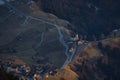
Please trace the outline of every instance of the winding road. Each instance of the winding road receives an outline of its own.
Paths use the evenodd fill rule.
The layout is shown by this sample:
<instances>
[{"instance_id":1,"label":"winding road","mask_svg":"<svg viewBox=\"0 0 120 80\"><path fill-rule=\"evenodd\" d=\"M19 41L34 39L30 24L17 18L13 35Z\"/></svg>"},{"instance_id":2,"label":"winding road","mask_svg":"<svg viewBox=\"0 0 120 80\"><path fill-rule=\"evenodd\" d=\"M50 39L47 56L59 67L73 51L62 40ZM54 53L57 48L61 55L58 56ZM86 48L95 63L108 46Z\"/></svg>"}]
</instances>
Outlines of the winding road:
<instances>
[{"instance_id":1,"label":"winding road","mask_svg":"<svg viewBox=\"0 0 120 80\"><path fill-rule=\"evenodd\" d=\"M65 54L67 58L66 59L62 67L62 68L68 63L71 61L75 54L77 49L77 45L74 41L75 47L74 48L75 50L74 51L70 53L69 51L69 47L67 43L64 39L64 35L62 33L60 28L62 27L55 22L54 23L47 20L42 19L40 18L36 18L28 15L17 9L9 3L6 3L7 7L15 13L12 13L17 15L26 17L25 22L24 20L23 25L26 25L28 23L29 19L33 19L47 24L55 26L57 28L59 35L59 39L60 43L64 46L66 50L65 49ZM44 33L42 33L41 38L41 40L39 44L38 45L38 46L41 45L44 39ZM68 24L72 26L68 21L66 21L67 23ZM82 50L81 49L81 51L82 51Z\"/></svg>"}]
</instances>

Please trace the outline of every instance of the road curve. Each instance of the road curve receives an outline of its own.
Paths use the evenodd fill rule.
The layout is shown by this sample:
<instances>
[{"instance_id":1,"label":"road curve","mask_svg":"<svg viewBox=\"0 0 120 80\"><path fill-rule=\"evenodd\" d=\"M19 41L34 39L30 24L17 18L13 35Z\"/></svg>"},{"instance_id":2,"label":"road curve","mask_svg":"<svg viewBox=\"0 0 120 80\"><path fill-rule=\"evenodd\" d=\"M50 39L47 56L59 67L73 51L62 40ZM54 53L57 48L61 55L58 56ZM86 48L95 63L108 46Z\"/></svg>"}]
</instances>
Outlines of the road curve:
<instances>
[{"instance_id":1,"label":"road curve","mask_svg":"<svg viewBox=\"0 0 120 80\"><path fill-rule=\"evenodd\" d=\"M69 47L65 41L64 39L64 35L62 33L60 27L62 26L60 26L56 23L57 22L53 23L47 20L45 20L41 18L37 18L30 16L26 14L21 11L20 11L13 6L11 4L7 3L7 6L9 6L9 8L13 10L14 12L15 10L14 14L16 14L20 16L25 16L26 18L24 22L23 21L23 25L27 24L28 20L29 19L33 19L41 22L55 26L57 28L59 35L59 40L64 47L66 48L65 53L66 57L67 57L65 62L62 67L64 67L64 65L65 65L71 61L73 57L74 53L75 54L77 46L76 47L76 42L75 45L75 50L71 53L69 53ZM40 45L41 45L43 41L43 37L44 33L41 37ZM66 20L67 24L72 25L67 21ZM71 55L70 56L70 54L71 54Z\"/></svg>"}]
</instances>

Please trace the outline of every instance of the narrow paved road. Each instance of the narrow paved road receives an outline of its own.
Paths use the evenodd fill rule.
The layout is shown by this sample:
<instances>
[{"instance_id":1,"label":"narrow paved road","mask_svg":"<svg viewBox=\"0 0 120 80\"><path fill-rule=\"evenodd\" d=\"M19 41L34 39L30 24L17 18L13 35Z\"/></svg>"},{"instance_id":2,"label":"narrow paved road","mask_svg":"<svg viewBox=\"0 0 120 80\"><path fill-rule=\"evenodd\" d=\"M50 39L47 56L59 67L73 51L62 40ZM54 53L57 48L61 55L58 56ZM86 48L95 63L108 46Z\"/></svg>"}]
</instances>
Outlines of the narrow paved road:
<instances>
[{"instance_id":1,"label":"narrow paved road","mask_svg":"<svg viewBox=\"0 0 120 80\"><path fill-rule=\"evenodd\" d=\"M75 46L74 48L75 50L74 51L70 53L69 51L69 47L67 43L66 41L65 43L64 36L62 33L60 28L62 27L55 22L54 23L47 20L45 20L41 18L36 18L28 15L20 11L10 4L8 2L7 5L8 6L11 11L12 9L13 14L17 14L17 15L26 17L25 22L24 20L23 25L26 25L29 21L29 19L33 19L41 22L55 26L57 28L59 35L59 40L64 47L66 48L65 53L66 57L67 57L62 67L62 68L73 59L77 52L82 53L82 52L87 45L93 42L88 43L84 44L86 43L81 44L81 46L77 46L76 42L75 44L74 42ZM44 39L44 33L42 33L41 40L39 44L38 45L38 46L41 45ZM66 22L66 23L72 26L72 24L67 21ZM106 40L110 40L111 38L110 39L106 39ZM100 41L96 41L96 42L100 42L101 40Z\"/></svg>"},{"instance_id":2,"label":"narrow paved road","mask_svg":"<svg viewBox=\"0 0 120 80\"><path fill-rule=\"evenodd\" d=\"M29 19L33 19L41 22L55 26L57 28L59 35L59 40L64 47L66 48L65 53L66 57L67 57L65 62L63 66L71 61L72 58L76 51L77 46L75 46L75 51L74 51L71 53L69 53L69 47L65 41L64 39L64 35L62 33L60 28L62 27L60 26L56 23L57 22L53 23L51 22L40 18L36 18L31 16L29 16L26 14L20 11L10 4L8 3L5 4L9 7L10 11L11 10L15 13L13 14L17 14L17 15L26 17L25 22L24 20L23 25L26 25L28 23ZM43 41L43 38L44 34L42 34L40 43L39 44L41 45ZM72 25L67 21L66 20L67 24Z\"/></svg>"}]
</instances>

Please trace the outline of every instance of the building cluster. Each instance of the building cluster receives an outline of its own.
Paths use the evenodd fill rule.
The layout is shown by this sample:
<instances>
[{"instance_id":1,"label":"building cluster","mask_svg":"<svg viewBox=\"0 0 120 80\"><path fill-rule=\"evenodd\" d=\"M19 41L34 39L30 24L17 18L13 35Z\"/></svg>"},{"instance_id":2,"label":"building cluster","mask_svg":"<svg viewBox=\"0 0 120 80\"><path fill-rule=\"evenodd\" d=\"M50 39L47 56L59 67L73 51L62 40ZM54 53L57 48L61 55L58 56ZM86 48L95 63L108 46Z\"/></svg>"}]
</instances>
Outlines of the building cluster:
<instances>
[{"instance_id":1,"label":"building cluster","mask_svg":"<svg viewBox=\"0 0 120 80\"><path fill-rule=\"evenodd\" d=\"M6 60L4 61L0 61L0 68L3 69L8 73L10 73L18 77L19 79L20 80L42 80L43 77L47 77L49 75L53 75L57 73L57 68L50 64L40 65L31 65L23 64L25 65L19 64L14 64L11 62Z\"/></svg>"},{"instance_id":2,"label":"building cluster","mask_svg":"<svg viewBox=\"0 0 120 80\"><path fill-rule=\"evenodd\" d=\"M70 54L71 53L75 51L75 45L73 45L73 42L74 42L79 46L83 44L87 44L88 42L88 41L80 39L78 34L75 35L75 36L71 38L69 44L72 44L72 45L69 50Z\"/></svg>"},{"instance_id":3,"label":"building cluster","mask_svg":"<svg viewBox=\"0 0 120 80\"><path fill-rule=\"evenodd\" d=\"M86 40L82 40L84 39L80 38L78 34L77 34L69 40L72 42L70 43L75 42L78 44L76 45L81 45L81 44L89 42Z\"/></svg>"}]
</instances>

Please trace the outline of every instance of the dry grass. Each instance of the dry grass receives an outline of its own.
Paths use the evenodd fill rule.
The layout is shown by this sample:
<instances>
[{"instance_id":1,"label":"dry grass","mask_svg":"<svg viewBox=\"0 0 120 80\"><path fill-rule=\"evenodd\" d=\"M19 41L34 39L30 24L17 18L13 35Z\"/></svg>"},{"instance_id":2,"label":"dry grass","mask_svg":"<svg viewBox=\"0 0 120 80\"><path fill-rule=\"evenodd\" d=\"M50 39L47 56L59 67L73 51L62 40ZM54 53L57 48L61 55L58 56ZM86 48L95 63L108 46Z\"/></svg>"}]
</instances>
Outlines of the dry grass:
<instances>
[{"instance_id":1,"label":"dry grass","mask_svg":"<svg viewBox=\"0 0 120 80\"><path fill-rule=\"evenodd\" d=\"M90 44L83 50L88 54L89 57L96 57L100 56L100 54L99 50L95 48Z\"/></svg>"},{"instance_id":2,"label":"dry grass","mask_svg":"<svg viewBox=\"0 0 120 80\"><path fill-rule=\"evenodd\" d=\"M43 80L61 80L63 78L65 80L78 80L78 75L69 68L70 67L66 65L66 67L65 68L60 70L61 71L57 71L59 72L53 76L49 76L48 78L44 78Z\"/></svg>"},{"instance_id":3,"label":"dry grass","mask_svg":"<svg viewBox=\"0 0 120 80\"><path fill-rule=\"evenodd\" d=\"M10 61L14 64L25 64L25 62L23 60L16 56L12 56L5 54L7 55L4 55L0 54L0 59L2 60L6 60Z\"/></svg>"},{"instance_id":4,"label":"dry grass","mask_svg":"<svg viewBox=\"0 0 120 80\"><path fill-rule=\"evenodd\" d=\"M117 47L118 48L120 44L120 38L116 38L108 41L104 40L103 39L102 43L104 47L107 45L108 45L112 48Z\"/></svg>"}]
</instances>

